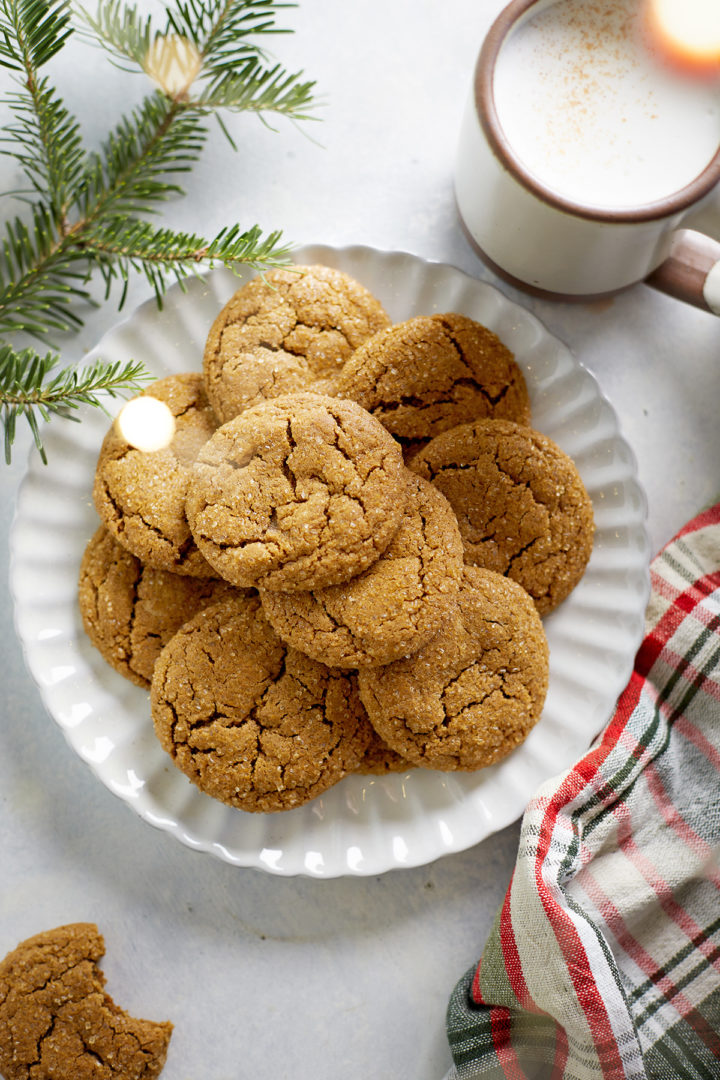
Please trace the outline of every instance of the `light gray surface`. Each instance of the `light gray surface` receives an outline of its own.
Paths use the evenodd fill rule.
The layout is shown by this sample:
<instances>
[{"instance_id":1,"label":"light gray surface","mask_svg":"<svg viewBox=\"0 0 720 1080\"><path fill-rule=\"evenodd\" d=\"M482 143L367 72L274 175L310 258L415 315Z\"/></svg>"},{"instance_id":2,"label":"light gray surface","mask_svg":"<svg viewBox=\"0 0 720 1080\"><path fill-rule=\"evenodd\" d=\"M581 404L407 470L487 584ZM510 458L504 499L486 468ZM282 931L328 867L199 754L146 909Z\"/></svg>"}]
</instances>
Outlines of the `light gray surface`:
<instances>
[{"instance_id":1,"label":"light gray surface","mask_svg":"<svg viewBox=\"0 0 720 1080\"><path fill-rule=\"evenodd\" d=\"M4 650L3 742L0 765L0 956L31 933L69 921L96 920L106 937L108 990L135 1015L173 1019L176 1029L163 1079L186 1080L379 1078L437 1080L450 1065L443 1016L452 985L478 956L509 879L517 841L517 824L471 849L428 866L366 879L330 880L286 879L235 868L192 852L145 824L106 790L71 751L45 711L20 655L4 573L1 610ZM188 182L188 198L167 205L166 222L210 234L229 221L283 228L288 240L396 248L456 266L499 285L476 259L462 235L452 200L452 169L456 137L476 51L500 0L389 0L303 0L283 21L297 32L272 41L279 58L316 79L325 103L321 122L299 129L281 120L273 133L251 116L230 121L241 152L234 154L213 124L205 157ZM639 286L610 302L592 305L555 305L529 299L501 284L506 294L528 306L592 370L620 417L621 427L636 454L649 505L649 530L653 551L720 489L720 321ZM110 67L101 53L75 45L53 67L67 100L83 117L89 142L142 85ZM25 437L18 439L13 466L1 468L3 561L6 568L9 525L26 455ZM107 305L66 348L66 356L79 358L117 318ZM3 191L15 183L10 162L1 163ZM131 291L129 308L148 295L139 282Z\"/></svg>"}]
</instances>

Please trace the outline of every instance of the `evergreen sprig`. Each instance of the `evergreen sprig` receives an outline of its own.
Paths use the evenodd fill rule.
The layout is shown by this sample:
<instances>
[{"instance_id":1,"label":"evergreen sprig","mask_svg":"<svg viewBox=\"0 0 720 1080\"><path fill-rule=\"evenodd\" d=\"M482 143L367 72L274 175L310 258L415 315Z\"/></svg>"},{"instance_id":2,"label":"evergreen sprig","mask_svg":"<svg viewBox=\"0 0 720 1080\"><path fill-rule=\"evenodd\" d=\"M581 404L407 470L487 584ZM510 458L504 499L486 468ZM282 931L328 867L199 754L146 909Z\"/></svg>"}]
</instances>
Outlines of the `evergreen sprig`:
<instances>
[{"instance_id":1,"label":"evergreen sprig","mask_svg":"<svg viewBox=\"0 0 720 1080\"><path fill-rule=\"evenodd\" d=\"M251 38L256 34L285 33L273 24L276 10L295 5L266 0L178 0L174 8L167 11L165 26L154 28L152 16L142 16L136 6L117 0L107 0L94 17L84 13L86 28L95 41L109 52L119 67L152 73L162 66L172 67L173 50L188 62L193 59L199 67L191 83L178 85L173 96L184 110L202 113L219 107L235 110L252 109L259 112L274 112L300 119L309 119L314 83L301 80L302 73L289 74L278 63L269 63L265 51Z\"/></svg>"},{"instance_id":2,"label":"evergreen sprig","mask_svg":"<svg viewBox=\"0 0 720 1080\"><path fill-rule=\"evenodd\" d=\"M69 5L63 0L3 0L0 16L0 64L31 78L38 69L46 64L63 46L71 33Z\"/></svg>"},{"instance_id":3,"label":"evergreen sprig","mask_svg":"<svg viewBox=\"0 0 720 1080\"><path fill-rule=\"evenodd\" d=\"M72 193L79 185L82 175L84 154L78 123L57 97L47 78L43 78L32 87L32 92L14 92L9 94L7 100L15 116L15 122L7 125L0 140L0 148L17 159L31 185L31 192L51 209L54 219L61 220L72 200Z\"/></svg>"},{"instance_id":4,"label":"evergreen sprig","mask_svg":"<svg viewBox=\"0 0 720 1080\"><path fill-rule=\"evenodd\" d=\"M78 409L81 404L88 404L104 408L105 396L115 397L128 391L135 390L150 377L141 364L134 361L108 363L101 361L83 369L67 368L57 371L58 355L52 352L41 355L30 349L17 351L6 343L0 347L0 383L3 388L1 407L4 432L5 461L9 464L18 418L26 419L43 462L47 461L41 438L37 414L47 423L54 414L76 420L71 411Z\"/></svg>"},{"instance_id":5,"label":"evergreen sprig","mask_svg":"<svg viewBox=\"0 0 720 1080\"><path fill-rule=\"evenodd\" d=\"M99 217L132 215L156 211L155 204L174 194L183 195L183 188L173 174L188 173L199 159L206 140L206 131L196 118L182 113L170 98L159 91L147 96L128 116L123 116L105 140L100 151L88 155L77 197L83 220L93 220Z\"/></svg>"},{"instance_id":6,"label":"evergreen sprig","mask_svg":"<svg viewBox=\"0 0 720 1080\"><path fill-rule=\"evenodd\" d=\"M116 280L122 281L124 293L132 271L143 272L155 291L157 302L161 306L169 272L181 283L189 273L196 273L199 267L215 263L248 265L258 270L287 264L291 248L279 246L280 232L274 232L264 238L257 227L242 232L237 225L223 230L210 242L195 234L179 232L165 228L157 228L145 221L114 219L105 225L101 224L86 235L86 248L93 253L108 293Z\"/></svg>"},{"instance_id":7,"label":"evergreen sprig","mask_svg":"<svg viewBox=\"0 0 720 1080\"><path fill-rule=\"evenodd\" d=\"M101 393L118 394L139 388L142 371L139 365L106 367L101 362L79 374L72 365L63 368L54 350L43 355L15 344L16 335L30 335L45 341L81 326L80 307L93 302L91 285L95 275L104 283L106 299L117 285L121 308L133 273L146 276L160 304L168 283L216 264L249 265L259 270L287 263L291 252L276 229L264 234L258 226L229 225L212 238L156 226L147 220L169 196L184 194L180 178L199 160L207 138L206 117L214 114L233 143L220 115L226 109L276 113L301 121L312 116L314 84L268 60L255 38L284 32L275 26L276 12L291 5L268 0L177 0L160 27L124 0L102 0L94 17L79 9L82 35L106 49L117 66L151 75L157 86L138 106L119 118L98 150L85 150L79 124L41 68L61 49L74 31L69 0L0 0L0 64L10 71L17 86L4 97L12 118L0 135L0 151L16 158L28 186L13 194L28 204L25 213L7 217L0 239L0 339L0 395L7 461L19 418L25 417L44 460L38 417L67 416L81 403L101 404Z\"/></svg>"},{"instance_id":8,"label":"evergreen sprig","mask_svg":"<svg viewBox=\"0 0 720 1080\"><path fill-rule=\"evenodd\" d=\"M62 237L50 208L38 202L30 208L29 221L18 216L6 222L0 253L0 335L5 336L20 333L43 339L55 334L77 329L83 321L71 306L78 301L89 301L88 274L84 266L85 261L75 249L62 243Z\"/></svg>"}]
</instances>

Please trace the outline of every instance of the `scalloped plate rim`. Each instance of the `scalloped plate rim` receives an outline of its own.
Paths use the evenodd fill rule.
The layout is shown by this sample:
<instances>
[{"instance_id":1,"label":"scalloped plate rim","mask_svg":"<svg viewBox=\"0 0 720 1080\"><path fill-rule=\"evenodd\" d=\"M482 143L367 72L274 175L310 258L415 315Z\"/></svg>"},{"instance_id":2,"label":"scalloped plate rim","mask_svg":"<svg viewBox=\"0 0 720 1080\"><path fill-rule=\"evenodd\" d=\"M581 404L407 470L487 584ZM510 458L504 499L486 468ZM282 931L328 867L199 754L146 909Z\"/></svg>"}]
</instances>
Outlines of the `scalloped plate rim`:
<instances>
[{"instance_id":1,"label":"scalloped plate rim","mask_svg":"<svg viewBox=\"0 0 720 1080\"><path fill-rule=\"evenodd\" d=\"M432 848L413 847L403 857L402 844L351 860L346 846L344 863L339 858L328 867L320 851L318 859L308 861L308 851L301 866L296 856L291 865L282 865L283 850L253 845L251 852L222 842L220 837L202 836L171 815L163 816L149 808L142 812L132 797L117 789L101 765L80 749L72 736L84 721L72 726L59 719L55 687L44 681L39 662L37 643L23 636L23 622L30 618L20 578L24 558L15 545L17 533L27 521L27 504L40 464L31 449L26 472L21 483L10 533L10 580L15 625L27 668L36 682L44 705L61 730L67 742L108 789L150 825L173 836L192 851L209 854L238 867L251 867L283 876L307 876L321 879L375 875L394 869L418 867L452 852L463 851L519 818L532 791L490 816L477 788L465 794L465 801L485 812L485 819L459 837L436 826ZM358 244L338 247L312 243L295 251L295 262L328 262L346 269L365 284L354 263L370 261L380 278L390 265L409 261L424 282L433 275L496 305L496 310L534 329L543 345L549 344L565 363L559 379L577 374L611 427L612 442L623 451L625 467L623 485L631 490L636 506L631 520L635 560L629 560L636 604L624 617L632 623L635 649L641 640L645 606L649 592L649 546L646 528L647 501L637 478L635 455L621 434L614 408L602 393L593 375L582 366L562 342L550 335L537 315L505 297L493 284L474 279L458 267L398 250L387 251ZM151 297L107 331L86 358L86 363L113 339L148 317L163 324L168 308L185 294L177 283L169 288L165 311L161 313ZM613 695L607 702L609 711L629 677L634 659L634 647L613 669ZM388 777L354 777L342 781L349 793L361 790L361 798L376 785L387 786ZM224 806L223 815L232 822L228 815L269 819L267 831L272 837L279 819L308 810L302 807L288 815L246 815ZM232 272L220 268L190 280L210 284L214 278L227 285ZM112 683L123 678L108 667L102 691L112 696ZM509 767L514 755L482 774L484 780ZM401 787L412 774L393 774L390 783ZM442 786L454 787L455 778L433 773ZM188 780L178 773L179 782L189 784L191 801L196 797ZM238 286L252 274L247 270L236 279ZM49 429L49 443L60 437L54 428ZM587 730L587 744L599 732ZM172 775L174 768L169 762L165 767ZM528 742L541 731L538 725ZM381 295L386 308L392 305Z\"/></svg>"}]
</instances>

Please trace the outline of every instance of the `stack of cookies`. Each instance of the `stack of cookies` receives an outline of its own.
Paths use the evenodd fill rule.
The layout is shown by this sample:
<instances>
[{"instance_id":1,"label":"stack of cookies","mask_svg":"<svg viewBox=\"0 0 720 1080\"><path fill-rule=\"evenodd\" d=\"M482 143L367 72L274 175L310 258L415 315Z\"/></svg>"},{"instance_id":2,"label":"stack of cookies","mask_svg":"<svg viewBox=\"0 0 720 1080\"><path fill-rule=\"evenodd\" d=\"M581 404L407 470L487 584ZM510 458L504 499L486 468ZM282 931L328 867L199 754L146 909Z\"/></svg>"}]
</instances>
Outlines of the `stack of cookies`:
<instances>
[{"instance_id":1,"label":"stack of cookies","mask_svg":"<svg viewBox=\"0 0 720 1080\"><path fill-rule=\"evenodd\" d=\"M131 447L113 425L100 450L93 495L102 525L87 547L80 574L80 604L86 631L110 664L137 684L149 687L155 733L175 763L200 789L234 807L263 813L293 808L317 796L350 772L380 773L414 768L476 770L500 760L524 739L540 717L547 688L549 652L540 617L555 608L579 581L591 553L593 532L592 505L572 461L550 440L533 430L525 380L511 353L490 330L457 313L417 317L393 326L380 304L362 285L337 270L314 266L271 272L239 289L210 328L201 372L168 377L144 392L165 402L175 418L175 437L168 447L148 454Z\"/></svg>"}]
</instances>

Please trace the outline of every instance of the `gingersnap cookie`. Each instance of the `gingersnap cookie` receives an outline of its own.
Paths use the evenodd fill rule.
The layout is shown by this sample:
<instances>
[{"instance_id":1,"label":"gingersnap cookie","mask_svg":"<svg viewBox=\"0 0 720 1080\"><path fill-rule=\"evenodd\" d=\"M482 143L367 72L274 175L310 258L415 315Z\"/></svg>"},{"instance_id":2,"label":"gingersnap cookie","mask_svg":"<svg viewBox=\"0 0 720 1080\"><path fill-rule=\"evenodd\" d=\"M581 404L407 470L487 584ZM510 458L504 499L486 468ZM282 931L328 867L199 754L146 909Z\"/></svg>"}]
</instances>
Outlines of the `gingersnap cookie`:
<instances>
[{"instance_id":1,"label":"gingersnap cookie","mask_svg":"<svg viewBox=\"0 0 720 1080\"><path fill-rule=\"evenodd\" d=\"M199 550L222 577L236 585L291 590L325 587L360 573L380 556L398 527L405 503L407 476L399 446L379 422L354 403L310 393L297 393L257 404L220 428L200 452L186 499L187 517Z\"/></svg>"},{"instance_id":2,"label":"gingersnap cookie","mask_svg":"<svg viewBox=\"0 0 720 1080\"><path fill-rule=\"evenodd\" d=\"M361 696L372 725L391 748L418 766L435 769L471 771L499 761L524 740L541 715L548 684L548 647L539 614L527 593L512 580L478 567L466 566L455 610L436 637L415 655L382 667L361 669L358 676Z\"/></svg>"},{"instance_id":3,"label":"gingersnap cookie","mask_svg":"<svg viewBox=\"0 0 720 1080\"><path fill-rule=\"evenodd\" d=\"M100 526L87 545L81 563L79 578L79 606L84 628L91 642L114 669L138 686L149 689L155 662L161 650L183 623L203 607L236 592L234 587L218 578L193 578L145 566L114 539L104 526Z\"/></svg>"},{"instance_id":4,"label":"gingersnap cookie","mask_svg":"<svg viewBox=\"0 0 720 1080\"><path fill-rule=\"evenodd\" d=\"M168 406L175 419L175 435L168 447L150 452L141 451L127 443L113 423L103 442L98 460L93 491L95 505L102 521L117 541L149 566L191 576L212 577L216 574L196 549L185 514L185 498L193 463L200 449L217 428L217 421L205 394L202 378L198 373L172 375L154 383L140 395L157 398Z\"/></svg>"},{"instance_id":5,"label":"gingersnap cookie","mask_svg":"<svg viewBox=\"0 0 720 1080\"><path fill-rule=\"evenodd\" d=\"M446 497L456 513L464 545L466 561L506 575L521 584L534 599L539 612L544 615L554 609L580 581L592 552L594 528L592 504L574 462L548 437L527 427L503 420L485 420L456 427L436 437L413 457L408 467L433 483Z\"/></svg>"},{"instance_id":6,"label":"gingersnap cookie","mask_svg":"<svg viewBox=\"0 0 720 1080\"><path fill-rule=\"evenodd\" d=\"M335 666L349 668L388 663L416 651L434 635L448 615L456 597L463 566L463 546L456 519L446 499L426 481L408 472L406 507L400 525L385 551L366 571L344 583L306 592L261 591L262 604L269 622L284 640L316 659Z\"/></svg>"},{"instance_id":7,"label":"gingersnap cookie","mask_svg":"<svg viewBox=\"0 0 720 1080\"><path fill-rule=\"evenodd\" d=\"M173 1024L135 1019L119 1008L104 989L105 977L96 965L105 952L104 940L94 923L76 923L42 932L22 942L0 962L0 1075L7 1080L154 1080L164 1067Z\"/></svg>"},{"instance_id":8,"label":"gingersnap cookie","mask_svg":"<svg viewBox=\"0 0 720 1080\"><path fill-rule=\"evenodd\" d=\"M398 439L414 451L416 445L454 426L481 418L497 417L530 423L530 403L524 376L512 353L493 332L467 316L451 312L412 318L380 331L357 349L334 381L333 392L338 396L356 401L371 413Z\"/></svg>"},{"instance_id":9,"label":"gingersnap cookie","mask_svg":"<svg viewBox=\"0 0 720 1080\"><path fill-rule=\"evenodd\" d=\"M323 266L298 266L291 268L269 271L239 289L215 319L208 336L204 354L203 369L209 399L222 422L228 421L258 401L309 388L316 382L332 376L359 345L378 330L389 325L390 321L381 304L371 293L346 273Z\"/></svg>"},{"instance_id":10,"label":"gingersnap cookie","mask_svg":"<svg viewBox=\"0 0 720 1080\"><path fill-rule=\"evenodd\" d=\"M227 804L251 812L276 812L300 806L328 789L358 765L371 734L353 675L328 668L285 645L272 629L263 614L258 596L238 596L206 608L183 626L164 649L157 661L151 689L152 714L157 737L174 762L201 790Z\"/></svg>"}]
</instances>

